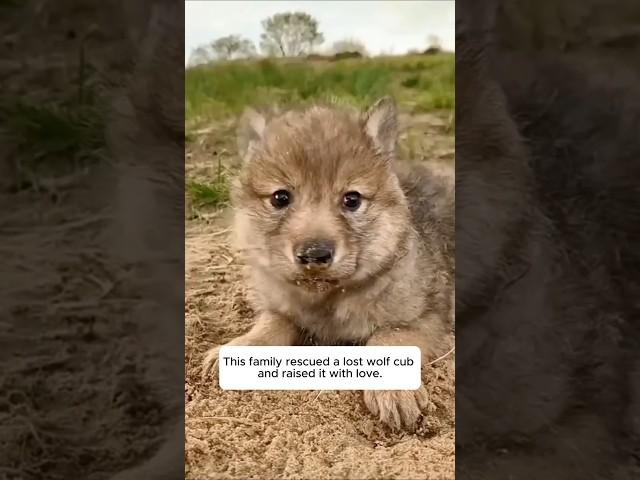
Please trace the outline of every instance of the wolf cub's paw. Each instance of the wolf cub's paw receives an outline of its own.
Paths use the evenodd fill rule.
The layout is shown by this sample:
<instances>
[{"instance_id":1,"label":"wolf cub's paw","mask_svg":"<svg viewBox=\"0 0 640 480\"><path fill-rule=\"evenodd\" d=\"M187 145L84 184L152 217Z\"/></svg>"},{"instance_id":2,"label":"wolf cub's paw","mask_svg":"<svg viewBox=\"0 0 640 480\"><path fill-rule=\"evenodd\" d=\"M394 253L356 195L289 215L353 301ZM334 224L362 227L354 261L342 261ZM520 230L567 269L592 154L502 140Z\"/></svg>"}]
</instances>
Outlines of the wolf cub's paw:
<instances>
[{"instance_id":1,"label":"wolf cub's paw","mask_svg":"<svg viewBox=\"0 0 640 480\"><path fill-rule=\"evenodd\" d=\"M370 391L364 391L364 400L365 404L371 413L379 417L381 421L394 429L404 429L410 431L415 429L416 423L424 410L426 410L428 402L428 394L422 385L418 390L394 390L384 391L380 390Z\"/></svg>"},{"instance_id":2,"label":"wolf cub's paw","mask_svg":"<svg viewBox=\"0 0 640 480\"><path fill-rule=\"evenodd\" d=\"M217 346L208 350L205 355L202 366L201 373L202 380L206 380L210 377L216 375L218 371L218 364L219 350L221 346Z\"/></svg>"},{"instance_id":3,"label":"wolf cub's paw","mask_svg":"<svg viewBox=\"0 0 640 480\"><path fill-rule=\"evenodd\" d=\"M232 340L223 345L215 346L208 350L204 357L201 373L203 381L209 379L207 378L217 376L218 371L219 351L222 346L249 346L259 344L251 340L250 336L243 335Z\"/></svg>"}]
</instances>

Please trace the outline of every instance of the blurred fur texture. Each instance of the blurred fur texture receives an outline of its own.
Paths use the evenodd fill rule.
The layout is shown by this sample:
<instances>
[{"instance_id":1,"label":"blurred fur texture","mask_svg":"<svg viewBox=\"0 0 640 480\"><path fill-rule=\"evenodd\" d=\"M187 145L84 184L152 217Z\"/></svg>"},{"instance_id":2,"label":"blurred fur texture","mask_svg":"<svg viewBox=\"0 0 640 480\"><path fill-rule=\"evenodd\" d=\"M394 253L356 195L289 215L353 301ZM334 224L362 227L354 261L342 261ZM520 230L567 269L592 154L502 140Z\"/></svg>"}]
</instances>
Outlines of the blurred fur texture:
<instances>
[{"instance_id":1,"label":"blurred fur texture","mask_svg":"<svg viewBox=\"0 0 640 480\"><path fill-rule=\"evenodd\" d=\"M456 214L457 268L456 273L457 409L457 459L462 478L625 478L626 473L613 477L612 465L625 465L638 455L638 397L632 386L637 379L639 259L638 253L640 202L636 183L640 169L637 127L640 116L640 95L632 68L604 56L546 52L522 55L497 48L494 39L499 3L458 2L456 60ZM491 464L491 476L483 473Z\"/></svg>"},{"instance_id":2,"label":"blurred fur texture","mask_svg":"<svg viewBox=\"0 0 640 480\"><path fill-rule=\"evenodd\" d=\"M148 361L148 381L155 386L168 416L167 439L151 459L116 476L118 480L146 478L167 479L184 478L184 410L183 406L184 378L184 322L184 249L184 113L182 101L184 90L182 67L183 61L183 6L170 0L151 0L142 2L123 2L122 7L130 22L131 43L137 47L135 66L130 79L114 97L108 126L107 139L114 165L116 206L112 235L108 240L117 259L130 267L132 273L126 284L143 298L134 314Z\"/></svg>"}]
</instances>

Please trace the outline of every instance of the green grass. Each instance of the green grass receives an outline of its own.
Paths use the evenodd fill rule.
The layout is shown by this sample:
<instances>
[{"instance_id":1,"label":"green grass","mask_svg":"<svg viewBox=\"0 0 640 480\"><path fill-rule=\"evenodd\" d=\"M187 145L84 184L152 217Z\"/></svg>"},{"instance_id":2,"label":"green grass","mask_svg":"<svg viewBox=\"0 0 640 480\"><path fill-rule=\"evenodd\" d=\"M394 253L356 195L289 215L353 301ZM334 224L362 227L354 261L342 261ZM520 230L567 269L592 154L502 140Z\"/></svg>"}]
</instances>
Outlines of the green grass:
<instances>
[{"instance_id":1,"label":"green grass","mask_svg":"<svg viewBox=\"0 0 640 480\"><path fill-rule=\"evenodd\" d=\"M215 183L205 183L193 180L187 182L187 192L195 209L198 210L208 207L219 207L228 204L229 200L229 183L224 177L220 177Z\"/></svg>"},{"instance_id":2,"label":"green grass","mask_svg":"<svg viewBox=\"0 0 640 480\"><path fill-rule=\"evenodd\" d=\"M333 98L361 107L386 94L392 94L404 109L411 111L451 110L455 101L454 78L454 54L443 53L426 57L420 55L346 60L334 62L295 60L270 60L225 62L187 69L185 79L185 115L187 128L208 121L236 116L247 106L276 103L285 106Z\"/></svg>"},{"instance_id":3,"label":"green grass","mask_svg":"<svg viewBox=\"0 0 640 480\"><path fill-rule=\"evenodd\" d=\"M80 168L86 167L105 158L105 100L98 92L99 77L95 68L81 60L77 73L77 83L64 94L53 100L43 102L28 96L8 96L0 101L0 136L2 141L9 146L16 169L16 186L22 187L31 186L37 189L42 180L47 180L75 173ZM83 51L77 52L82 57Z\"/></svg>"},{"instance_id":4,"label":"green grass","mask_svg":"<svg viewBox=\"0 0 640 480\"><path fill-rule=\"evenodd\" d=\"M85 107L79 106L71 108L58 105L43 105L17 101L13 103L0 106L0 117L3 121L3 127L13 138L18 147L23 151L31 153L33 160L38 160L47 155L68 155L72 153L88 156L104 143L103 134L103 125L101 117L93 107Z\"/></svg>"},{"instance_id":5,"label":"green grass","mask_svg":"<svg viewBox=\"0 0 640 480\"><path fill-rule=\"evenodd\" d=\"M0 104L0 134L6 142L13 146L18 169L19 182L33 182L38 177L64 174L101 159L104 149L104 126L103 115L95 105L66 104L62 103L42 104L20 99Z\"/></svg>"}]
</instances>

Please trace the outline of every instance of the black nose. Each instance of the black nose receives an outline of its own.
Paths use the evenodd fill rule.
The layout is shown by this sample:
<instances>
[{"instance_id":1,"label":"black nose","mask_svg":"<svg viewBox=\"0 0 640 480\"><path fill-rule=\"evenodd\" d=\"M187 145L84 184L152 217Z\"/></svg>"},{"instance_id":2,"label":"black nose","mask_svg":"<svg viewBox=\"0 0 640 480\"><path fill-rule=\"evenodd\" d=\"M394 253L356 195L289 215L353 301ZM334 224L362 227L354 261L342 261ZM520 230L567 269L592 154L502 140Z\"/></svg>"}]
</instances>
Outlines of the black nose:
<instances>
[{"instance_id":1,"label":"black nose","mask_svg":"<svg viewBox=\"0 0 640 480\"><path fill-rule=\"evenodd\" d=\"M309 264L322 265L329 265L332 261L334 250L334 245L332 242L324 241L314 241L305 243L296 249L296 256L299 263L305 265Z\"/></svg>"}]
</instances>

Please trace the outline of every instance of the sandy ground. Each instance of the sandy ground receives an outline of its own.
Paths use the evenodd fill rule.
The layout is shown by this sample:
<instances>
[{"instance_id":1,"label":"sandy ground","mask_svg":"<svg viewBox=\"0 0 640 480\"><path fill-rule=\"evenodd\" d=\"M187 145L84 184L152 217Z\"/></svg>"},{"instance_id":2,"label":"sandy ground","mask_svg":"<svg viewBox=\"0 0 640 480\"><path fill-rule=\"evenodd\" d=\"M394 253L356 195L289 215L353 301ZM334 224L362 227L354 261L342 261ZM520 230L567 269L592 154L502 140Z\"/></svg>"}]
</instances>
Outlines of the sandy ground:
<instances>
[{"instance_id":1,"label":"sandy ground","mask_svg":"<svg viewBox=\"0 0 640 480\"><path fill-rule=\"evenodd\" d=\"M122 272L106 255L100 233L105 227L106 218L100 210L89 208L77 200L87 196L86 190L74 188L60 193L59 203L54 204L48 196L29 192L0 195L0 200L12 206L0 214L0 254L2 258L0 317L0 479L67 479L72 478L101 479L152 453L158 446L166 417L159 399L151 390L140 366L148 363L140 349L136 323L129 313L138 300L121 282Z\"/></svg>"},{"instance_id":2,"label":"sandy ground","mask_svg":"<svg viewBox=\"0 0 640 480\"><path fill-rule=\"evenodd\" d=\"M203 383L200 379L200 365L204 352L211 346L224 343L247 330L252 323L252 313L246 302L240 267L229 242L229 210L199 216L186 223L186 349L186 470L188 479L290 478L295 479L454 479L454 355L423 370L423 381L430 395L429 407L415 433L394 433L379 423L367 410L362 400L362 391L310 391L288 392L273 391L223 392L214 381ZM442 134L444 124L440 118L424 116L417 118L403 117L406 130L402 146L412 150L418 159L441 160L450 166L453 153L453 138ZM222 125L219 131L206 130L190 154L187 167L188 176L203 176L215 168L210 160L212 154L233 165L233 146L216 134L230 134L229 125Z\"/></svg>"}]
</instances>

